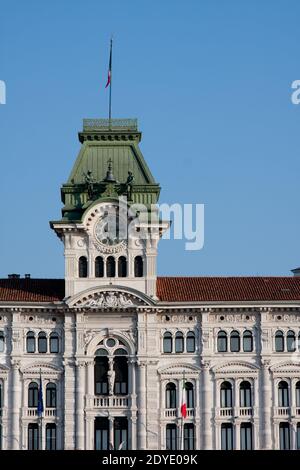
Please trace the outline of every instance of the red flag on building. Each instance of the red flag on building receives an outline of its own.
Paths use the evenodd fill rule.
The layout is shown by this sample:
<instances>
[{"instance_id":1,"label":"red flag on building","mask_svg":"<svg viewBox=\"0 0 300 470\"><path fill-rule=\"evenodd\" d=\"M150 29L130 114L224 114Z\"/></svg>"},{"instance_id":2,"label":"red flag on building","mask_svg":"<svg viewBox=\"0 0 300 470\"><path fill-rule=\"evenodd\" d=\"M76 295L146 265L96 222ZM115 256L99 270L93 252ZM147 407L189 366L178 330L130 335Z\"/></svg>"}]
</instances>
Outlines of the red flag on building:
<instances>
[{"instance_id":1,"label":"red flag on building","mask_svg":"<svg viewBox=\"0 0 300 470\"><path fill-rule=\"evenodd\" d=\"M112 66L112 40L111 38L110 47L110 53L109 64L108 73L107 82L105 88L107 88L111 83Z\"/></svg>"}]
</instances>

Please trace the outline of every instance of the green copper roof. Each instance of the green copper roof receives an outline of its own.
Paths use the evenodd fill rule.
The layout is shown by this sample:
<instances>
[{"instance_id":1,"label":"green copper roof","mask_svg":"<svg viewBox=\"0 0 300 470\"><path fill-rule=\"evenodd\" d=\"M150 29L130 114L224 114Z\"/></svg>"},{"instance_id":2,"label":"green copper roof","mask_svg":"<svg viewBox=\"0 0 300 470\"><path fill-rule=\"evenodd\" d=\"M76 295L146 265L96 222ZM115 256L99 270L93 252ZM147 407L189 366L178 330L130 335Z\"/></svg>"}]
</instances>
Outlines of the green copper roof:
<instances>
[{"instance_id":1,"label":"green copper roof","mask_svg":"<svg viewBox=\"0 0 300 470\"><path fill-rule=\"evenodd\" d=\"M82 146L66 184L62 186L61 191L62 201L65 205L62 211L63 218L60 222L80 220L84 211L97 200L112 198L117 198L121 195L127 195L130 202L135 203L142 203L149 207L157 202L159 196L160 188L154 179L139 148L139 143L141 139L141 132L138 132L137 119L84 119L83 129L78 135ZM126 183L129 175L133 175L133 182L130 188L130 194ZM92 188L88 187L87 176L93 180ZM114 178L106 179L109 168Z\"/></svg>"}]
</instances>

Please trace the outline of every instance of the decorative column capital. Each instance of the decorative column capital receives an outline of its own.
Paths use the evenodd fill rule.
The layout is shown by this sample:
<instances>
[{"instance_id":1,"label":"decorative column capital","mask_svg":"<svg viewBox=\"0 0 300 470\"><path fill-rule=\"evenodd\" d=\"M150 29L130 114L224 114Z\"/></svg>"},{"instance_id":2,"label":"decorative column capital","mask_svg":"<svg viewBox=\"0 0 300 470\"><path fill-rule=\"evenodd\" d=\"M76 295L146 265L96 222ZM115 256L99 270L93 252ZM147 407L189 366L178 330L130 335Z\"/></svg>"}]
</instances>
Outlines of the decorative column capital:
<instances>
[{"instance_id":1,"label":"decorative column capital","mask_svg":"<svg viewBox=\"0 0 300 470\"><path fill-rule=\"evenodd\" d=\"M207 371L209 370L211 365L211 361L207 360L202 360L201 363L203 370Z\"/></svg>"}]
</instances>

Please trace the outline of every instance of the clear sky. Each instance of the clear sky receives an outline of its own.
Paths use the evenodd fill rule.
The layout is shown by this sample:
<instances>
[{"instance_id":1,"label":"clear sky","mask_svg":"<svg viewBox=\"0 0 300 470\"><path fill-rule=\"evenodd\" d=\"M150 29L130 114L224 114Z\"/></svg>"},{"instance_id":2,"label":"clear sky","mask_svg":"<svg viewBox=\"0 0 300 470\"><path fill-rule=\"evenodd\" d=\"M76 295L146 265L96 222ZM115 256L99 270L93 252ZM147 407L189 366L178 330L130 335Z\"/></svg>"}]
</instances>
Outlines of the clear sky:
<instances>
[{"instance_id":1,"label":"clear sky","mask_svg":"<svg viewBox=\"0 0 300 470\"><path fill-rule=\"evenodd\" d=\"M7 104L0 105L1 217L0 244L0 277L6 277L8 273L30 273L35 277L64 277L63 245L49 227L48 221L60 218L60 185L66 181L80 147L77 135L84 117L107 117L107 92L105 88L110 34L114 33L113 94L113 117L137 117L143 134L141 149L156 179L162 185L161 202L205 203L205 245L200 252L185 251L183 241L162 241L159 245L158 274L176 275L290 275L289 270L300 265L300 198L299 191L300 161L299 157L300 107L291 103L291 83L300 77L300 1L293 0L0 0L0 77L7 85Z\"/></svg>"}]
</instances>

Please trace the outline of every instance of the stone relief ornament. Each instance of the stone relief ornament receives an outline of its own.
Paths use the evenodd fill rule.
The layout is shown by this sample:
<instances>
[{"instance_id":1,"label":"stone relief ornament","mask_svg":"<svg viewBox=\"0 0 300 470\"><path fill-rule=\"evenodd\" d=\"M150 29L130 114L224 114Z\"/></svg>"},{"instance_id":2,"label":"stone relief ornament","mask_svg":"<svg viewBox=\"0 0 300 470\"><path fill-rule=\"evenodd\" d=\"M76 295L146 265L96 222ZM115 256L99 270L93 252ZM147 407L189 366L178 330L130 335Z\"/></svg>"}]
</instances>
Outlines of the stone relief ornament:
<instances>
[{"instance_id":1,"label":"stone relief ornament","mask_svg":"<svg viewBox=\"0 0 300 470\"><path fill-rule=\"evenodd\" d=\"M83 338L85 346L88 345L93 338L96 334L97 333L91 330L87 330L84 334L84 337Z\"/></svg>"},{"instance_id":2,"label":"stone relief ornament","mask_svg":"<svg viewBox=\"0 0 300 470\"><path fill-rule=\"evenodd\" d=\"M102 293L90 299L83 301L80 305L80 307L91 308L127 308L138 304L138 302L134 303L131 299L123 293L118 293L111 292L107 293Z\"/></svg>"}]
</instances>

